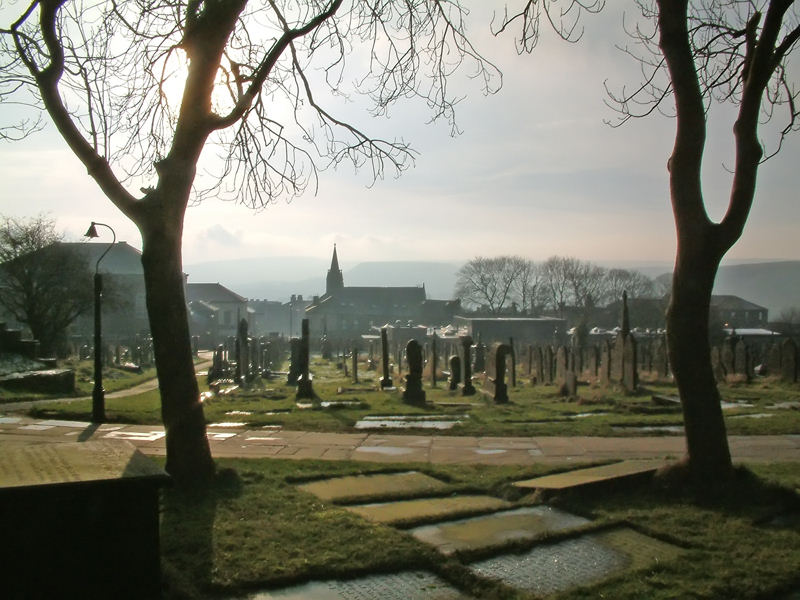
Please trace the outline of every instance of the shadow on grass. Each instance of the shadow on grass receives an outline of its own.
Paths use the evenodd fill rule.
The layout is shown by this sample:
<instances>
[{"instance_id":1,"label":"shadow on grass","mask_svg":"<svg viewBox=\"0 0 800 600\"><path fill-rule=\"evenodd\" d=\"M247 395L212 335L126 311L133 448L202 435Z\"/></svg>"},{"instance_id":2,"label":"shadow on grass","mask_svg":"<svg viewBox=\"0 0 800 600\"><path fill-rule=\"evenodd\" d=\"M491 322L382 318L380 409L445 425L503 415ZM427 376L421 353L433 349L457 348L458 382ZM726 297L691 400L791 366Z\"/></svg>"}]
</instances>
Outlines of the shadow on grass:
<instances>
[{"instance_id":1,"label":"shadow on grass","mask_svg":"<svg viewBox=\"0 0 800 600\"><path fill-rule=\"evenodd\" d=\"M213 485L210 489L196 490L182 490L175 487L164 489L162 497L161 532L161 548L164 589L163 598L175 599L207 597L213 586L214 562L214 526L218 504L225 499L239 496L242 492L242 482L234 469L221 469L217 474ZM186 548L191 548L191 552L186 552Z\"/></svg>"}]
</instances>

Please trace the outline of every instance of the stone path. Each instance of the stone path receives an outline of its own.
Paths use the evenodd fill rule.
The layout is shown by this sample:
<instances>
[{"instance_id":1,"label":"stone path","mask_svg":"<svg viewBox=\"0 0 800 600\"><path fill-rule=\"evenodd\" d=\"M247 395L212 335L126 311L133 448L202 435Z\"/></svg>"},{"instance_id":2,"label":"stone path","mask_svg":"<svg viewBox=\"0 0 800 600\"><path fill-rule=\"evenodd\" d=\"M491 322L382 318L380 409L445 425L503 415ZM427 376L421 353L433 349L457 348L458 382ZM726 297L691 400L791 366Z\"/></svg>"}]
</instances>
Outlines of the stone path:
<instances>
[{"instance_id":1,"label":"stone path","mask_svg":"<svg viewBox=\"0 0 800 600\"><path fill-rule=\"evenodd\" d=\"M278 426L256 429L212 424L207 427L213 456L221 457L353 460L381 463L412 462L447 464L529 465L541 463L563 463L636 459L668 459L681 457L685 451L685 439L679 436L629 437L577 437L555 436L518 437L422 435L407 435L380 433L325 433L282 430ZM165 451L164 429L157 425L94 424L52 419L33 419L9 413L0 404L0 444L24 444L95 439L126 439L148 455L163 455ZM774 436L729 436L729 443L734 461L800 461L800 435L778 435Z\"/></svg>"}]
</instances>

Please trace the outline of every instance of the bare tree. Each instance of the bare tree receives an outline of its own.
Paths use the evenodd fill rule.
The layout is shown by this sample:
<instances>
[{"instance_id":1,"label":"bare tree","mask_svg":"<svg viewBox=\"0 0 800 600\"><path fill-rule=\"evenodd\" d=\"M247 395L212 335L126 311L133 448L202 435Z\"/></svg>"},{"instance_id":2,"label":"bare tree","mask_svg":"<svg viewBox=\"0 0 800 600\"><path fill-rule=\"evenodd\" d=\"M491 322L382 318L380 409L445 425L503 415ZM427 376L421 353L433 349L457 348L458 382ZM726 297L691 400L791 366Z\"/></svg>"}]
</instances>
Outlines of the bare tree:
<instances>
[{"instance_id":1,"label":"bare tree","mask_svg":"<svg viewBox=\"0 0 800 600\"><path fill-rule=\"evenodd\" d=\"M400 172L414 160L406 141L377 139L333 113L331 96L366 95L375 114L385 114L399 98L422 98L430 107L433 119L444 118L453 125L455 99L446 82L463 62L488 92L497 89L499 72L479 55L465 35L465 10L457 1L371 2L364 0L270 0L255 5L244 0L130 0L89 4L59 0L32 0L11 24L0 30L0 101L28 105L32 112L2 129L4 139L17 139L40 128L46 115L110 201L135 223L143 236L142 261L166 435L167 469L179 484L203 484L215 474L192 361L181 265L182 231L186 206L207 196L231 197L251 207L262 207L275 199L295 196L316 185L317 168L346 163L370 169L374 177ZM211 145L225 160L223 170L197 177L200 154Z\"/></svg>"},{"instance_id":2,"label":"bare tree","mask_svg":"<svg viewBox=\"0 0 800 600\"><path fill-rule=\"evenodd\" d=\"M652 297L655 293L655 286L653 280L639 271L616 268L612 268L605 271L602 285L601 298L606 304L621 300L624 291L627 291L629 298L645 298Z\"/></svg>"},{"instance_id":3,"label":"bare tree","mask_svg":"<svg viewBox=\"0 0 800 600\"><path fill-rule=\"evenodd\" d=\"M19 322L26 325L35 339L40 342L40 350L44 356L55 353L63 342L67 328L81 315L91 310L93 303L92 272L85 258L68 247L59 243L63 237L55 230L54 220L41 216L27 220L3 218L0 227L0 304Z\"/></svg>"},{"instance_id":4,"label":"bare tree","mask_svg":"<svg viewBox=\"0 0 800 600\"><path fill-rule=\"evenodd\" d=\"M706 0L690 4L687 0L661 0L639 3L643 17L651 27L637 26L631 33L644 54L638 56L646 79L631 93L612 96L623 121L659 110L668 98L674 102L677 129L673 151L668 163L671 200L678 238L678 244L667 323L669 355L681 399L686 432L689 470L697 479L706 482L726 477L731 471L731 460L719 396L712 370L708 337L700 332L709 332L709 309L713 284L721 259L741 235L753 203L759 166L766 158L778 151L785 136L798 129L798 90L789 74L791 53L796 50L800 32L797 3L792 0L742 1ZM716 103L732 103L738 111L733 126L735 154L727 212L719 222L712 222L705 209L701 168L705 148L707 116ZM759 124L784 114L783 126L779 126L777 145L767 153L759 141Z\"/></svg>"},{"instance_id":5,"label":"bare tree","mask_svg":"<svg viewBox=\"0 0 800 600\"><path fill-rule=\"evenodd\" d=\"M455 295L467 304L479 307L485 307L491 314L498 314L510 305L514 301L513 290L518 285L521 271L525 266L525 260L518 257L502 256L488 258L479 256L469 261L461 267L457 273Z\"/></svg>"}]
</instances>

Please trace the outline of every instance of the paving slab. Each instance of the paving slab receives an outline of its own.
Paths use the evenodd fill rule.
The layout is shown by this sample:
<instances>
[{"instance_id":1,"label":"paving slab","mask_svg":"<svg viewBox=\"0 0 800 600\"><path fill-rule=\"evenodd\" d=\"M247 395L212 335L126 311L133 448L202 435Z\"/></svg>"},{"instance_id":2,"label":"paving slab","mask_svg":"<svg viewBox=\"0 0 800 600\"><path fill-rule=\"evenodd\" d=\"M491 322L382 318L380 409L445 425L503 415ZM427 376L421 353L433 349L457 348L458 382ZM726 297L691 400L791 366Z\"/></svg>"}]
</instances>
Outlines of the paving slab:
<instances>
[{"instance_id":1,"label":"paving slab","mask_svg":"<svg viewBox=\"0 0 800 600\"><path fill-rule=\"evenodd\" d=\"M520 539L534 539L548 533L576 528L589 523L588 519L547 506L540 505L499 512L482 516L417 527L409 530L414 537L423 542L433 545L443 554L448 555L460 550L472 550L500 544L508 541Z\"/></svg>"},{"instance_id":2,"label":"paving slab","mask_svg":"<svg viewBox=\"0 0 800 600\"><path fill-rule=\"evenodd\" d=\"M465 600L469 598L434 575L420 571L414 571L383 575L373 575L351 580L341 581L334 580L308 583L278 590L258 592L241 598L239 600L367 600L371 599L392 600Z\"/></svg>"},{"instance_id":3,"label":"paving slab","mask_svg":"<svg viewBox=\"0 0 800 600\"><path fill-rule=\"evenodd\" d=\"M514 486L527 489L540 489L559 490L615 480L621 480L629 477L652 473L664 465L665 461L655 460L629 460L612 464L571 471L515 482Z\"/></svg>"},{"instance_id":4,"label":"paving slab","mask_svg":"<svg viewBox=\"0 0 800 600\"><path fill-rule=\"evenodd\" d=\"M440 491L447 489L447 484L437 479L416 471L398 473L364 475L330 478L298 485L298 488L316 495L323 500L332 501L363 497L385 498L401 495L412 495Z\"/></svg>"},{"instance_id":5,"label":"paving slab","mask_svg":"<svg viewBox=\"0 0 800 600\"><path fill-rule=\"evenodd\" d=\"M555 543L539 545L524 553L502 555L474 563L469 567L478 575L500 580L511 587L543 595L559 592L579 586L591 585L629 569L639 569L661 562L672 560L680 554L681 549L628 528L618 528L610 530L589 534Z\"/></svg>"},{"instance_id":6,"label":"paving slab","mask_svg":"<svg viewBox=\"0 0 800 600\"><path fill-rule=\"evenodd\" d=\"M498 498L482 495L460 495L440 498L426 498L410 500L347 506L346 509L370 520L381 523L391 524L428 519L451 519L471 513L485 512L510 508L512 503Z\"/></svg>"}]
</instances>

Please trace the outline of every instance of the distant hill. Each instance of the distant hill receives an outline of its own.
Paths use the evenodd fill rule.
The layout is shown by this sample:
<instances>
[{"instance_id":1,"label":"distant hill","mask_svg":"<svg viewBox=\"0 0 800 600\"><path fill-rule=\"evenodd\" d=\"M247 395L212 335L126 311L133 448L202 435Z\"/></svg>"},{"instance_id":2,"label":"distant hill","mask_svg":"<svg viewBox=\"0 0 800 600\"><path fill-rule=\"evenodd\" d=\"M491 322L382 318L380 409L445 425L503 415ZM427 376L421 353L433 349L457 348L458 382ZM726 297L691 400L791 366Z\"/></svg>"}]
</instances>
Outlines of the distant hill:
<instances>
[{"instance_id":1,"label":"distant hill","mask_svg":"<svg viewBox=\"0 0 800 600\"><path fill-rule=\"evenodd\" d=\"M777 261L772 262L724 265L718 270L713 293L721 295L734 295L767 308L770 320L777 320L783 310L793 307L800 307L800 261ZM672 274L661 275L658 279L669 283Z\"/></svg>"}]
</instances>

